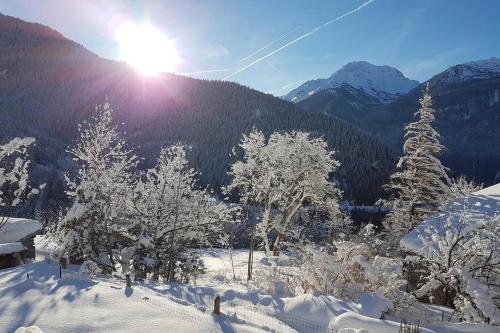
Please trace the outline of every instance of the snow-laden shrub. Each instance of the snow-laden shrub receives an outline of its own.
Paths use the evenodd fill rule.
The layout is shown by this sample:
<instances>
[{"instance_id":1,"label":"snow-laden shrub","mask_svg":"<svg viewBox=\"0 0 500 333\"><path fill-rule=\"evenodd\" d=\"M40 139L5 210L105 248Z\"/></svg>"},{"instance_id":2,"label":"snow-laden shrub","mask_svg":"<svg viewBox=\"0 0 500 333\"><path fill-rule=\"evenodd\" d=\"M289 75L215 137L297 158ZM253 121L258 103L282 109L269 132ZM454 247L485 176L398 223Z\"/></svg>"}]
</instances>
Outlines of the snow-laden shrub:
<instances>
[{"instance_id":1,"label":"snow-laden shrub","mask_svg":"<svg viewBox=\"0 0 500 333\"><path fill-rule=\"evenodd\" d=\"M196 252L181 258L179 265L180 275L180 283L188 283L192 281L195 285L198 276L203 274L206 272L206 268L204 262Z\"/></svg>"},{"instance_id":2,"label":"snow-laden shrub","mask_svg":"<svg viewBox=\"0 0 500 333\"><path fill-rule=\"evenodd\" d=\"M29 327L20 327L14 332L17 333L43 333L43 331L37 326L31 326Z\"/></svg>"},{"instance_id":3,"label":"snow-laden shrub","mask_svg":"<svg viewBox=\"0 0 500 333\"><path fill-rule=\"evenodd\" d=\"M339 298L349 299L354 301L364 294L374 292L383 296L390 300L396 308L404 308L412 304L416 300L413 296L401 290L406 283L403 277L402 260L379 255L385 245L375 237L374 225L367 225L358 235L349 240L334 241L333 246L327 246L307 245L296 249L296 259L295 264L297 268L294 272L293 278L289 279L290 288L296 293L306 293L314 291L320 291Z\"/></svg>"},{"instance_id":4,"label":"snow-laden shrub","mask_svg":"<svg viewBox=\"0 0 500 333\"><path fill-rule=\"evenodd\" d=\"M92 261L88 260L84 262L83 262L80 268L79 272L80 278L85 279L91 279L95 277L96 275L100 273L100 269L96 263Z\"/></svg>"},{"instance_id":5,"label":"snow-laden shrub","mask_svg":"<svg viewBox=\"0 0 500 333\"><path fill-rule=\"evenodd\" d=\"M456 314L463 320L471 322L484 322L500 326L500 216L472 223L464 211L457 220L451 213L445 223L443 231L433 227L426 230L426 234L420 235L424 248L428 254L417 261L427 269L425 282L415 294L419 297L432 295L435 290L442 289L451 291Z\"/></svg>"},{"instance_id":6,"label":"snow-laden shrub","mask_svg":"<svg viewBox=\"0 0 500 333\"><path fill-rule=\"evenodd\" d=\"M271 266L273 267L257 270L254 273L254 282L257 288L259 288L260 293L272 295L280 297L288 297L293 295L289 287L289 281L284 273L282 268L278 266Z\"/></svg>"},{"instance_id":7,"label":"snow-laden shrub","mask_svg":"<svg viewBox=\"0 0 500 333\"><path fill-rule=\"evenodd\" d=\"M452 202L460 198L465 198L473 193L478 191L483 188L483 184L478 184L473 181L468 181L465 176L460 176L459 178L451 180L449 193L448 194L447 202Z\"/></svg>"}]
</instances>

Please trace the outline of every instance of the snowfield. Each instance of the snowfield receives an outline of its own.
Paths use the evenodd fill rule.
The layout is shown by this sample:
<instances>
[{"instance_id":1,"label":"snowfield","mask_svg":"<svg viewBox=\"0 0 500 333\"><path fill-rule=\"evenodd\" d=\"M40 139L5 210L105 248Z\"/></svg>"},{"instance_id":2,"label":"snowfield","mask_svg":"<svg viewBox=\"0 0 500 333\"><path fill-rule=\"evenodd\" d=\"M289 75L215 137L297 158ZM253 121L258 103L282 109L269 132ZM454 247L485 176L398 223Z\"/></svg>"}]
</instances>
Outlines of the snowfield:
<instances>
[{"instance_id":1,"label":"snowfield","mask_svg":"<svg viewBox=\"0 0 500 333\"><path fill-rule=\"evenodd\" d=\"M358 333L398 332L401 317L421 320L425 333L462 333L469 332L492 333L500 331L490 326L443 323L439 322L443 310L447 318L452 313L450 309L422 305L408 311L409 316L398 314L379 319L387 306L384 299L374 294L367 294L357 302L348 302L318 293L287 297L263 295L255 285L246 281L248 250L237 250L232 253L228 250L199 250L208 269L206 274L199 277L196 285L157 284L147 281L134 283L131 289L126 288L122 279L99 276L91 280L79 278L78 266L71 266L63 272L63 278L59 280L59 266L42 258L49 258L58 247L44 237L37 237L36 243L40 261L10 269L0 270L0 333L13 333L20 327L37 326L44 332L260 332L320 332L320 328L325 328L321 332ZM255 272L269 268L272 263L262 252L256 252L254 256ZM222 301L222 316L212 314L213 297L220 294ZM278 260L279 264L286 265L289 259L284 256Z\"/></svg>"}]
</instances>

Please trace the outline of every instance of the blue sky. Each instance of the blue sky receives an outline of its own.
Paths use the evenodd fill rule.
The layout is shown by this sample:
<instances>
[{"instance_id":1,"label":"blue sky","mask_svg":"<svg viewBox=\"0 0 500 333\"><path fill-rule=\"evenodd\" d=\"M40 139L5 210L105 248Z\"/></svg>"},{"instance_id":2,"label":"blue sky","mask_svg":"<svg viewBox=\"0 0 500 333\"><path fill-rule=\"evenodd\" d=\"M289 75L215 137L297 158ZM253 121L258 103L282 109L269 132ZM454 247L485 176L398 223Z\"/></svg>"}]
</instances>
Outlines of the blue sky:
<instances>
[{"instance_id":1,"label":"blue sky","mask_svg":"<svg viewBox=\"0 0 500 333\"><path fill-rule=\"evenodd\" d=\"M128 1L106 0L1 0L0 8L1 13L48 25L100 55L109 58L119 59L118 43L114 40L111 25L118 16L140 23L148 21L174 40L182 61L177 67L177 72L184 73L212 70L224 70L192 76L207 79L221 79L319 26L363 4L368 0L202 0ZM228 79L280 96L308 79L327 77L348 61L366 60L375 64L395 66L410 78L423 81L451 65L500 55L500 0L375 0L363 8L303 38ZM286 36L245 61L239 61L285 34Z\"/></svg>"}]
</instances>

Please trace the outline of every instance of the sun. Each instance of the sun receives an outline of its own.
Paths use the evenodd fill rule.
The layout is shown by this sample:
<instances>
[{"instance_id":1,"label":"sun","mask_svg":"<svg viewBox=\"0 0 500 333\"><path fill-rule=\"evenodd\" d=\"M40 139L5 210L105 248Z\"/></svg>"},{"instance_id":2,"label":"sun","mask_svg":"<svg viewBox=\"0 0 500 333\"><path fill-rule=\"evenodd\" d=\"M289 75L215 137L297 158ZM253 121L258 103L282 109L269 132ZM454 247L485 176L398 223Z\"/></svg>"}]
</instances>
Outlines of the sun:
<instances>
[{"instance_id":1,"label":"sun","mask_svg":"<svg viewBox=\"0 0 500 333\"><path fill-rule=\"evenodd\" d=\"M139 72L145 75L152 76L164 72L173 72L176 65L180 60L174 41L169 39L159 30L149 24L143 24L139 25L132 22L123 22L116 27L115 36L120 46L120 55L121 59L135 67Z\"/></svg>"}]
</instances>

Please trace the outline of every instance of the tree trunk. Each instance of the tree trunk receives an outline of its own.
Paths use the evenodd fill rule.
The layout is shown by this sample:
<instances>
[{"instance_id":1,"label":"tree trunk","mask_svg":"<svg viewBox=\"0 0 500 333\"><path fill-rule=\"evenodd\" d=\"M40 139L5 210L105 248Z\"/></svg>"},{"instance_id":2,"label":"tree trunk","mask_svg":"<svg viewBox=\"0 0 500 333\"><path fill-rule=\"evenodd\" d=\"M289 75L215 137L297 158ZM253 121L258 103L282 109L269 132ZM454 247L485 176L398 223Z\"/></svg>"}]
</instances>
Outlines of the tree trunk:
<instances>
[{"instance_id":1,"label":"tree trunk","mask_svg":"<svg viewBox=\"0 0 500 333\"><path fill-rule=\"evenodd\" d=\"M278 234L274 243L273 248L273 256L279 256L280 252L280 243L281 233L278 233Z\"/></svg>"},{"instance_id":2,"label":"tree trunk","mask_svg":"<svg viewBox=\"0 0 500 333\"><path fill-rule=\"evenodd\" d=\"M252 229L250 246L248 264L248 273L247 280L251 280L252 279L253 263L253 255L254 247L255 229L255 225L253 222L252 227Z\"/></svg>"}]
</instances>

